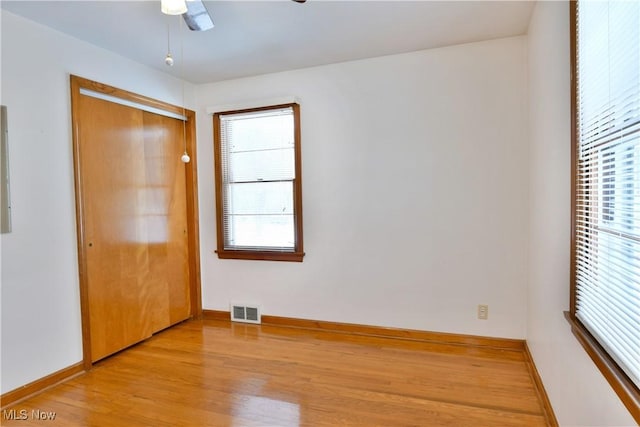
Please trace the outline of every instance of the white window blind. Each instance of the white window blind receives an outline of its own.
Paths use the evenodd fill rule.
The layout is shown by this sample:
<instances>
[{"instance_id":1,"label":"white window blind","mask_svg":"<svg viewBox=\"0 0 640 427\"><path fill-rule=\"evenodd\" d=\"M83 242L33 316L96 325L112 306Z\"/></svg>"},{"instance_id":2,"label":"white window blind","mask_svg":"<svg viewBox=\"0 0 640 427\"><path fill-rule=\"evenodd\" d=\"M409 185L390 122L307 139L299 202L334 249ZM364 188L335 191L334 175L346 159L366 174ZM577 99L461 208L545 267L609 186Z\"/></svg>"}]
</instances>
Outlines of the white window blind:
<instances>
[{"instance_id":1,"label":"white window blind","mask_svg":"<svg viewBox=\"0 0 640 427\"><path fill-rule=\"evenodd\" d=\"M577 6L577 131L575 215L575 286L576 316L584 325L636 386L640 387L640 1L580 1Z\"/></svg>"},{"instance_id":2,"label":"white window blind","mask_svg":"<svg viewBox=\"0 0 640 427\"><path fill-rule=\"evenodd\" d=\"M294 189L295 171L295 142L293 108L282 108L233 114L220 115L221 158L223 189L223 217L224 249L243 250L295 251Z\"/></svg>"}]
</instances>

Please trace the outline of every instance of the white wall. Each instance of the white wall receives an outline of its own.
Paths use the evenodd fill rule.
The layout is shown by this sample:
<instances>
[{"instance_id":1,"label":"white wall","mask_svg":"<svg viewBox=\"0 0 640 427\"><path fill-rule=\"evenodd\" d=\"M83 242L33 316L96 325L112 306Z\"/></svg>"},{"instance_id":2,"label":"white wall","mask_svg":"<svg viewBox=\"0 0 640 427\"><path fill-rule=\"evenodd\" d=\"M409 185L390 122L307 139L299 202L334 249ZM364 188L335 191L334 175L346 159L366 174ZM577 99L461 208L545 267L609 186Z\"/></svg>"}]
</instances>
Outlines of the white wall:
<instances>
[{"instance_id":1,"label":"white wall","mask_svg":"<svg viewBox=\"0 0 640 427\"><path fill-rule=\"evenodd\" d=\"M2 254L2 333L1 342L2 368L1 389L3 393L81 361L82 356L72 159L69 74L75 74L176 104L182 104L181 81L4 11L2 15L2 82L1 103L8 106L11 186L13 232L1 236ZM187 85L187 93L192 95L192 88Z\"/></svg>"},{"instance_id":2,"label":"white wall","mask_svg":"<svg viewBox=\"0 0 640 427\"><path fill-rule=\"evenodd\" d=\"M526 44L524 36L492 41L351 62L204 85L198 89L199 119L200 192L203 301L205 309L228 310L230 300L261 303L265 314L416 329L504 337L525 338L528 212L527 208L526 79ZM302 264L257 261L219 260L214 253L216 242L213 170L202 165L213 165L211 119L203 114L207 106L248 102L290 95L301 98L305 258ZM477 304L489 304L489 321L476 320Z\"/></svg>"},{"instance_id":3,"label":"white wall","mask_svg":"<svg viewBox=\"0 0 640 427\"><path fill-rule=\"evenodd\" d=\"M529 87L530 109L529 118L530 220L529 273L527 340L560 424L564 426L629 426L635 423L616 395L572 334L563 314L569 307L570 183L570 88L569 7L566 2L537 2L529 27Z\"/></svg>"}]
</instances>

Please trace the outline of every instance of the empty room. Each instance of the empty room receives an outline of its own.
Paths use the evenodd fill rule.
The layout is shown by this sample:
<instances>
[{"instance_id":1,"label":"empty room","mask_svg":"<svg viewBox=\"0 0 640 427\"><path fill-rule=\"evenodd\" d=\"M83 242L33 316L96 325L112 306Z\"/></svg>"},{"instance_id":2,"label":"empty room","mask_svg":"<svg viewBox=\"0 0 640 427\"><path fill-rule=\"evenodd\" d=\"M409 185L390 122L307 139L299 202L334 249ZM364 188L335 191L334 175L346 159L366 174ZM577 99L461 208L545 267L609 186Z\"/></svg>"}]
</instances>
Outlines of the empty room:
<instances>
[{"instance_id":1,"label":"empty room","mask_svg":"<svg viewBox=\"0 0 640 427\"><path fill-rule=\"evenodd\" d=\"M1 9L0 255L1 259L0 425L17 426L633 426L640 424L640 2L623 0L531 1L278 0L0 1Z\"/></svg>"}]
</instances>

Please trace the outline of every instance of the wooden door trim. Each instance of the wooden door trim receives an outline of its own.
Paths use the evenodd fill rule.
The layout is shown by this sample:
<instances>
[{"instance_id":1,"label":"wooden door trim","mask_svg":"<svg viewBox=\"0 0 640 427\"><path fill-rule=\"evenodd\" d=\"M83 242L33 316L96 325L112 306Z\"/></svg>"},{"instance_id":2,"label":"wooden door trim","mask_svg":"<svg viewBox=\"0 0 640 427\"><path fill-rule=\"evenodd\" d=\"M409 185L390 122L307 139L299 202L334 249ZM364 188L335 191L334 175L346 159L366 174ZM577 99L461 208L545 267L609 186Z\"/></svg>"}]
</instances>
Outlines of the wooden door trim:
<instances>
[{"instance_id":1,"label":"wooden door trim","mask_svg":"<svg viewBox=\"0 0 640 427\"><path fill-rule=\"evenodd\" d=\"M87 255L85 251L85 230L83 206L84 202L80 158L79 125L78 120L81 89L89 90L176 114L186 116L186 148L192 160L186 165L186 193L188 236L189 290L190 296L190 314L192 318L202 318L202 312L199 249L199 224L197 186L197 168L195 112L191 110L131 92L73 75L70 75L72 125L72 141L76 211L77 242L82 332L83 358L83 366L86 371L92 367L91 346L87 268Z\"/></svg>"},{"instance_id":2,"label":"wooden door trim","mask_svg":"<svg viewBox=\"0 0 640 427\"><path fill-rule=\"evenodd\" d=\"M182 107L171 104L121 89L110 86L74 75L70 75L73 89L73 82L76 81L78 85L78 94L81 89L95 92L115 98L143 105L175 114L187 116L188 110Z\"/></svg>"},{"instance_id":3,"label":"wooden door trim","mask_svg":"<svg viewBox=\"0 0 640 427\"><path fill-rule=\"evenodd\" d=\"M197 319L202 319L202 314L201 285L199 231L199 218L197 182L196 119L195 111L185 109L184 114L186 117L186 137L187 145L191 159L186 168L187 200L187 221L189 239L188 250L190 286L191 310L191 317Z\"/></svg>"}]
</instances>

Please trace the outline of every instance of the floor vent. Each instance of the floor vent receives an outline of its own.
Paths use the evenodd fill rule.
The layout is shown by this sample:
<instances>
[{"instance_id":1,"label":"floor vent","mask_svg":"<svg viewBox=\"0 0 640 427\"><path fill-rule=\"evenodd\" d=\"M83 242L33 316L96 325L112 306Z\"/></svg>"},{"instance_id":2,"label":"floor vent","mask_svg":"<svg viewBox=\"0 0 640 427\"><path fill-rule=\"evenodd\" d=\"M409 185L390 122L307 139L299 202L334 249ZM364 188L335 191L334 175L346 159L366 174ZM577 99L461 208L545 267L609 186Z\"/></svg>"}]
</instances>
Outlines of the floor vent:
<instances>
[{"instance_id":1,"label":"floor vent","mask_svg":"<svg viewBox=\"0 0 640 427\"><path fill-rule=\"evenodd\" d=\"M253 323L257 324L261 323L261 315L259 306L255 305L248 305L242 304L232 303L230 313L231 311L231 321L238 322Z\"/></svg>"}]
</instances>

